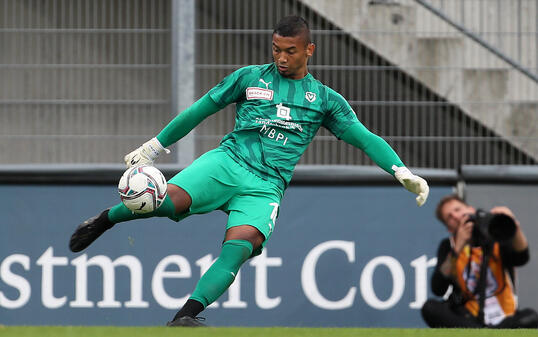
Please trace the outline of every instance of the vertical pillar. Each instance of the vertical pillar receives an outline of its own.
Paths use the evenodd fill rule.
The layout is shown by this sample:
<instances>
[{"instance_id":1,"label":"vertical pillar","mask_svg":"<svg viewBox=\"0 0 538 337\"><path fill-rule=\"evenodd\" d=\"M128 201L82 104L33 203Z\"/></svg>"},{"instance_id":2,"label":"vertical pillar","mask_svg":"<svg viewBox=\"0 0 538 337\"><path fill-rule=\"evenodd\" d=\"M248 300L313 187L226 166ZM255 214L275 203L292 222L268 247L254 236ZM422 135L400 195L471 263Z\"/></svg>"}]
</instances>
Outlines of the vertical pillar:
<instances>
[{"instance_id":1,"label":"vertical pillar","mask_svg":"<svg viewBox=\"0 0 538 337\"><path fill-rule=\"evenodd\" d=\"M172 114L178 114L193 103L194 99L195 82L194 78L195 62L195 46L194 42L195 36L195 0L171 0L172 16L172 20L171 24L172 30L171 36L172 42L172 57L171 61L172 79ZM182 166L187 166L194 160L195 154L195 131L193 131L180 140L177 144L177 158L176 163Z\"/></svg>"}]
</instances>

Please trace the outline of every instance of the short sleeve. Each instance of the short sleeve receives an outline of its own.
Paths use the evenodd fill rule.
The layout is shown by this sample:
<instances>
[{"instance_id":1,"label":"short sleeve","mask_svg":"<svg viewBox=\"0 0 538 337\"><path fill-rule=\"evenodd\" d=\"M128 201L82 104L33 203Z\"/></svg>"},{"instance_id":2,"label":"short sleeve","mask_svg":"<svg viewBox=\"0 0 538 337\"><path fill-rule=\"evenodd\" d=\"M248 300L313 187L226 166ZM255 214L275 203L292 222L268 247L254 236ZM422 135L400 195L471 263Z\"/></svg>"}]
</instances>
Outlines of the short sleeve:
<instances>
[{"instance_id":1,"label":"short sleeve","mask_svg":"<svg viewBox=\"0 0 538 337\"><path fill-rule=\"evenodd\" d=\"M342 96L329 88L327 100L327 109L325 117L322 124L325 127L338 138L341 138L341 136L349 127L358 122L357 116L347 101Z\"/></svg>"},{"instance_id":2,"label":"short sleeve","mask_svg":"<svg viewBox=\"0 0 538 337\"><path fill-rule=\"evenodd\" d=\"M225 107L229 104L243 100L245 97L245 85L246 81L244 79L245 76L251 73L252 69L252 65L248 67L244 67L237 70L224 78L221 82L211 89L208 93L215 103L221 108Z\"/></svg>"}]
</instances>

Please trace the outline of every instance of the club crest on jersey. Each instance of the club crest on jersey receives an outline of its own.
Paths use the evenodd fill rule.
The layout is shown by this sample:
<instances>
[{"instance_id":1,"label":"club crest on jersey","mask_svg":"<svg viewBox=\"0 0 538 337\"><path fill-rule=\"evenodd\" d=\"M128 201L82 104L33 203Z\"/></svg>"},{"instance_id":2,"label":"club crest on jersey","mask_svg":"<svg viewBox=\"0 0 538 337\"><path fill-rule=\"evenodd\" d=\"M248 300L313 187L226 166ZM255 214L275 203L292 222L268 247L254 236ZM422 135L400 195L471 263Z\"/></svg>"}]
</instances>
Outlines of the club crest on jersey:
<instances>
[{"instance_id":1,"label":"club crest on jersey","mask_svg":"<svg viewBox=\"0 0 538 337\"><path fill-rule=\"evenodd\" d=\"M246 99L249 100L259 99L266 100L272 100L273 98L273 90L260 88L258 87L250 87L246 89Z\"/></svg>"},{"instance_id":2,"label":"club crest on jersey","mask_svg":"<svg viewBox=\"0 0 538 337\"><path fill-rule=\"evenodd\" d=\"M313 102L316 100L316 94L312 92L306 92L305 97L308 101L312 103Z\"/></svg>"},{"instance_id":3,"label":"club crest on jersey","mask_svg":"<svg viewBox=\"0 0 538 337\"><path fill-rule=\"evenodd\" d=\"M276 105L277 111L277 116L278 118L282 118L287 120L291 120L292 118L290 113L291 109L288 107L282 105L282 103Z\"/></svg>"}]
</instances>

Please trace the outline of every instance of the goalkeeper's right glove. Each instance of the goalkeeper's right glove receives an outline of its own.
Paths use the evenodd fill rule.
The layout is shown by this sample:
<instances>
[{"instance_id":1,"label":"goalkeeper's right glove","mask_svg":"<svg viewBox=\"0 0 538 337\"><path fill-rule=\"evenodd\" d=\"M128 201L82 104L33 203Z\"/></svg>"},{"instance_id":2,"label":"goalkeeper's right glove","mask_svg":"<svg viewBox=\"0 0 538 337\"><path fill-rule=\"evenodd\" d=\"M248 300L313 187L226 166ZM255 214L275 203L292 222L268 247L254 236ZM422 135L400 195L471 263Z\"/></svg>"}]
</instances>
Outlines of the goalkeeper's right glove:
<instances>
[{"instance_id":1,"label":"goalkeeper's right glove","mask_svg":"<svg viewBox=\"0 0 538 337\"><path fill-rule=\"evenodd\" d=\"M125 162L127 167L139 166L144 165L153 165L154 160L158 157L159 154L163 152L170 153L170 151L164 148L161 144L157 138L152 138L141 146L135 150L131 152L124 157Z\"/></svg>"}]
</instances>

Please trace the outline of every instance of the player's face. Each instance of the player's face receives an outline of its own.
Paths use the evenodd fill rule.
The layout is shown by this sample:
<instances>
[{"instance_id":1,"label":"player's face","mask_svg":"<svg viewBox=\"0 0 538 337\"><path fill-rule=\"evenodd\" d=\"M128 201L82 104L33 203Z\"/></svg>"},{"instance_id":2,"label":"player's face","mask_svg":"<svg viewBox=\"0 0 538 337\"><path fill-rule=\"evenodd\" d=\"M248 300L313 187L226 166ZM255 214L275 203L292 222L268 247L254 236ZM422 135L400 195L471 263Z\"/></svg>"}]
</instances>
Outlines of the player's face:
<instances>
[{"instance_id":1,"label":"player's face","mask_svg":"<svg viewBox=\"0 0 538 337\"><path fill-rule=\"evenodd\" d=\"M282 76L293 79L300 79L307 75L308 72L307 67L308 58L312 56L315 48L314 43L306 43L303 36L301 35L290 37L284 37L277 34L273 34L272 41L272 48L273 58L278 71Z\"/></svg>"},{"instance_id":2,"label":"player's face","mask_svg":"<svg viewBox=\"0 0 538 337\"><path fill-rule=\"evenodd\" d=\"M463 224L465 219L467 219L469 215L475 213L476 211L473 207L465 204L457 200L451 200L444 204L441 210L441 216L443 220L447 227L447 230L451 233L455 233L459 225Z\"/></svg>"}]
</instances>

